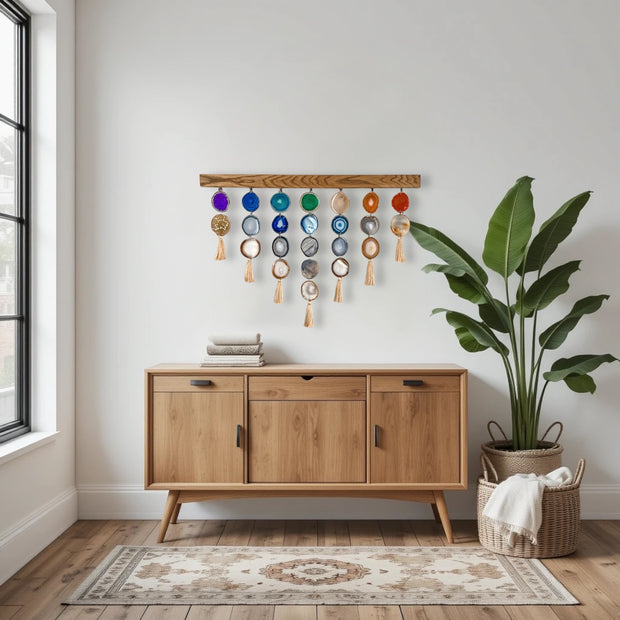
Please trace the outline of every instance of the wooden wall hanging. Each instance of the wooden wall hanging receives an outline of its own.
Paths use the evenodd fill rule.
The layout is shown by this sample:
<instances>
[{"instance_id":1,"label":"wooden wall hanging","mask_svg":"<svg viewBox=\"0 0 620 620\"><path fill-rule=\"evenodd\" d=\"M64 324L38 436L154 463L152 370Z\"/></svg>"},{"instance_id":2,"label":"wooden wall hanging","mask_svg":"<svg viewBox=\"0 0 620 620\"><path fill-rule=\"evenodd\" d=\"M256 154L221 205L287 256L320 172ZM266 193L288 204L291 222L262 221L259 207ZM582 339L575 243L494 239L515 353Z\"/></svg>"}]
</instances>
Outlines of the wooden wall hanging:
<instances>
[{"instance_id":1,"label":"wooden wall hanging","mask_svg":"<svg viewBox=\"0 0 620 620\"><path fill-rule=\"evenodd\" d=\"M318 205L319 201L312 189L338 189L331 202L341 196L349 200L343 189L365 188L371 190L365 195L362 205L367 214L361 219L360 228L367 236L362 245L362 254L368 260L365 285L375 285L373 262L379 252L379 243L373 236L379 229L379 221L374 214L380 201L375 189L397 189L398 193L392 200L392 205L397 214L391 219L390 228L398 238L396 262L404 262L401 237L408 232L409 220L403 213L409 207L409 197L402 190L420 188L420 174L370 175L225 174L200 174L200 186L218 188L212 199L213 207L220 213L213 218L212 227L218 236L218 249L216 260L225 259L223 237L230 229L230 220L221 212L227 210L230 201L222 188L246 188L250 191L243 197L242 205L249 213L244 220L242 230L249 237L242 243L241 252L248 260L245 273L245 281L254 282L251 260L260 254L260 242L254 237L260 229L260 223L253 213L258 207L258 198L252 193L255 188L268 188L278 190L271 198L270 205L276 213L272 223L272 230L277 235L272 244L272 250L276 258L271 272L278 281L274 303L283 302L282 280L289 274L290 267L284 256L289 252L288 241L283 235L288 228L288 221L283 213L291 203L285 189L306 189L299 200L303 217L300 225L307 236L302 240L300 248L305 258L301 264L301 273L305 280L302 285L302 297L307 303L304 325L311 328L314 323L311 304L318 296L318 285L311 279L318 274L318 263L312 258L318 250L318 241L311 235L318 227L318 217L312 212ZM334 249L334 243L344 245L347 241L341 236L349 227L349 219L331 205L335 215L332 219L332 231L338 235L331 246L336 258L332 264L332 274L338 278L334 302L342 302L342 278L349 273L349 262L342 257L345 252L338 248ZM225 207L219 204L225 200Z\"/></svg>"}]
</instances>

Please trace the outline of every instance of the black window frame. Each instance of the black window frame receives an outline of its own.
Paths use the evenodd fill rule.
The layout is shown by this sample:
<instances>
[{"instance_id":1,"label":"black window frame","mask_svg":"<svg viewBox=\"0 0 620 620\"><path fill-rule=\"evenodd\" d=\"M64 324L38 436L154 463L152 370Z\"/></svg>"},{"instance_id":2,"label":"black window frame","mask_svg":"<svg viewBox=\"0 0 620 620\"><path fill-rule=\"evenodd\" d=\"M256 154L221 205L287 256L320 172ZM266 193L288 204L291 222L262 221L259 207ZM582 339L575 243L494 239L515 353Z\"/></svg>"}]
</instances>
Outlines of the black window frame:
<instances>
[{"instance_id":1,"label":"black window frame","mask_svg":"<svg viewBox=\"0 0 620 620\"><path fill-rule=\"evenodd\" d=\"M0 315L0 321L12 321L15 325L15 388L16 420L0 426L0 444L31 431L30 404L30 171L30 110L31 86L30 82L31 40L30 15L21 5L13 0L0 0L0 11L16 25L15 59L16 81L14 118L7 117L0 110L0 121L16 130L15 193L15 214L0 213L0 219L14 222L16 226L16 237L15 241L16 255L15 273L16 281L14 315Z\"/></svg>"}]
</instances>

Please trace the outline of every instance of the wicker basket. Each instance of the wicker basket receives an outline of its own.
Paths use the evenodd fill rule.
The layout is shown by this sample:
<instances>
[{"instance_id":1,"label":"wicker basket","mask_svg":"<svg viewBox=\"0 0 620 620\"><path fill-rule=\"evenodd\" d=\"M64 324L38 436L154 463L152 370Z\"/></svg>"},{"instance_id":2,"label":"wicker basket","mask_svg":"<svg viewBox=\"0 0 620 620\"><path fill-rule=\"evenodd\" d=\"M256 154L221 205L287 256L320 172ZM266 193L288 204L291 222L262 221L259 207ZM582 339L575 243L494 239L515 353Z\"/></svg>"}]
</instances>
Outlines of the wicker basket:
<instances>
[{"instance_id":1,"label":"wicker basket","mask_svg":"<svg viewBox=\"0 0 620 620\"><path fill-rule=\"evenodd\" d=\"M563 447L557 443L562 433L563 427L562 423L558 421L551 424L538 443L538 449L512 451L512 441L507 439L506 435L501 427L496 421L492 420L486 425L492 441L481 445L484 454L490 461L497 473L497 480L500 482L517 473L534 473L538 475L544 475L560 467ZM555 441L543 441L551 430L556 424L560 428ZM496 425L504 439L496 441L490 425Z\"/></svg>"},{"instance_id":2,"label":"wicker basket","mask_svg":"<svg viewBox=\"0 0 620 620\"><path fill-rule=\"evenodd\" d=\"M585 459L580 459L571 485L545 488L542 501L542 522L537 535L537 544L533 545L528 537L516 535L514 547L509 546L494 524L482 513L497 483L489 481L489 470L496 476L493 466L483 454L481 458L483 473L478 480L478 496L477 509L479 538L481 545L491 551L505 555L529 558L550 558L568 555L576 551L580 518L580 500L579 489L585 467Z\"/></svg>"}]
</instances>

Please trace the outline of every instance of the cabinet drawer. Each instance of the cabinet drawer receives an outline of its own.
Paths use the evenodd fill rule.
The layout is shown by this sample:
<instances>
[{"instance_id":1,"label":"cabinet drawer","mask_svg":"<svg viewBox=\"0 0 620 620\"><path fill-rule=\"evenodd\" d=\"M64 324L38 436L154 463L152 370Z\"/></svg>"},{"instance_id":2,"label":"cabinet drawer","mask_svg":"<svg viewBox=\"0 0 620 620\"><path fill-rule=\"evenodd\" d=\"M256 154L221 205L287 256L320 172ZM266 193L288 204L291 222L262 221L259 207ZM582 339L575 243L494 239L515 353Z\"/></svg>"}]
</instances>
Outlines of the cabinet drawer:
<instances>
[{"instance_id":1,"label":"cabinet drawer","mask_svg":"<svg viewBox=\"0 0 620 620\"><path fill-rule=\"evenodd\" d=\"M243 392L243 376L222 376L201 374L199 375L159 375L153 377L153 392ZM201 385L197 382L208 382L210 383ZM198 383L197 385L192 385L192 381Z\"/></svg>"},{"instance_id":2,"label":"cabinet drawer","mask_svg":"<svg viewBox=\"0 0 620 620\"><path fill-rule=\"evenodd\" d=\"M282 376L274 377L249 377L249 400L319 400L323 401L334 400L366 400L366 378L351 376Z\"/></svg>"},{"instance_id":3,"label":"cabinet drawer","mask_svg":"<svg viewBox=\"0 0 620 620\"><path fill-rule=\"evenodd\" d=\"M397 375L392 376L371 376L371 392L418 392L441 391L451 392L460 390L460 380L458 376L440 375Z\"/></svg>"}]
</instances>

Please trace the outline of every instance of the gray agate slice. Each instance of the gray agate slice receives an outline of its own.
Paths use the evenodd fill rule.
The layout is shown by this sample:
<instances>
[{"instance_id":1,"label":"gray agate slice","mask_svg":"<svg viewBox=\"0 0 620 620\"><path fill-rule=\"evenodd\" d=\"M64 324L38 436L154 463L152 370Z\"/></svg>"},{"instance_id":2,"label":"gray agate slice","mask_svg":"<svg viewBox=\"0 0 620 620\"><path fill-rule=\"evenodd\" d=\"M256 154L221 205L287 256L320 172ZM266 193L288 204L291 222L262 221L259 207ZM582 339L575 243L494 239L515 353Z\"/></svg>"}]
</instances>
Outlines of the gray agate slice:
<instances>
[{"instance_id":1,"label":"gray agate slice","mask_svg":"<svg viewBox=\"0 0 620 620\"><path fill-rule=\"evenodd\" d=\"M307 279L312 279L318 275L319 271L319 266L317 261L312 259L307 259L302 262L301 267L301 272L303 277Z\"/></svg>"},{"instance_id":2,"label":"gray agate slice","mask_svg":"<svg viewBox=\"0 0 620 620\"><path fill-rule=\"evenodd\" d=\"M255 216L249 214L242 222L242 229L245 234L249 236L253 236L258 234L260 230L260 223L259 219Z\"/></svg>"},{"instance_id":3,"label":"gray agate slice","mask_svg":"<svg viewBox=\"0 0 620 620\"><path fill-rule=\"evenodd\" d=\"M376 234L380 227L379 219L374 216L366 216L361 219L360 226L361 230L366 234L372 236Z\"/></svg>"},{"instance_id":4,"label":"gray agate slice","mask_svg":"<svg viewBox=\"0 0 620 620\"><path fill-rule=\"evenodd\" d=\"M332 252L337 256L343 256L348 250L348 243L344 237L337 237L332 243Z\"/></svg>"},{"instance_id":5,"label":"gray agate slice","mask_svg":"<svg viewBox=\"0 0 620 620\"><path fill-rule=\"evenodd\" d=\"M314 256L318 252L319 246L318 240L314 237L308 236L303 239L300 246L303 254L308 257Z\"/></svg>"}]
</instances>

